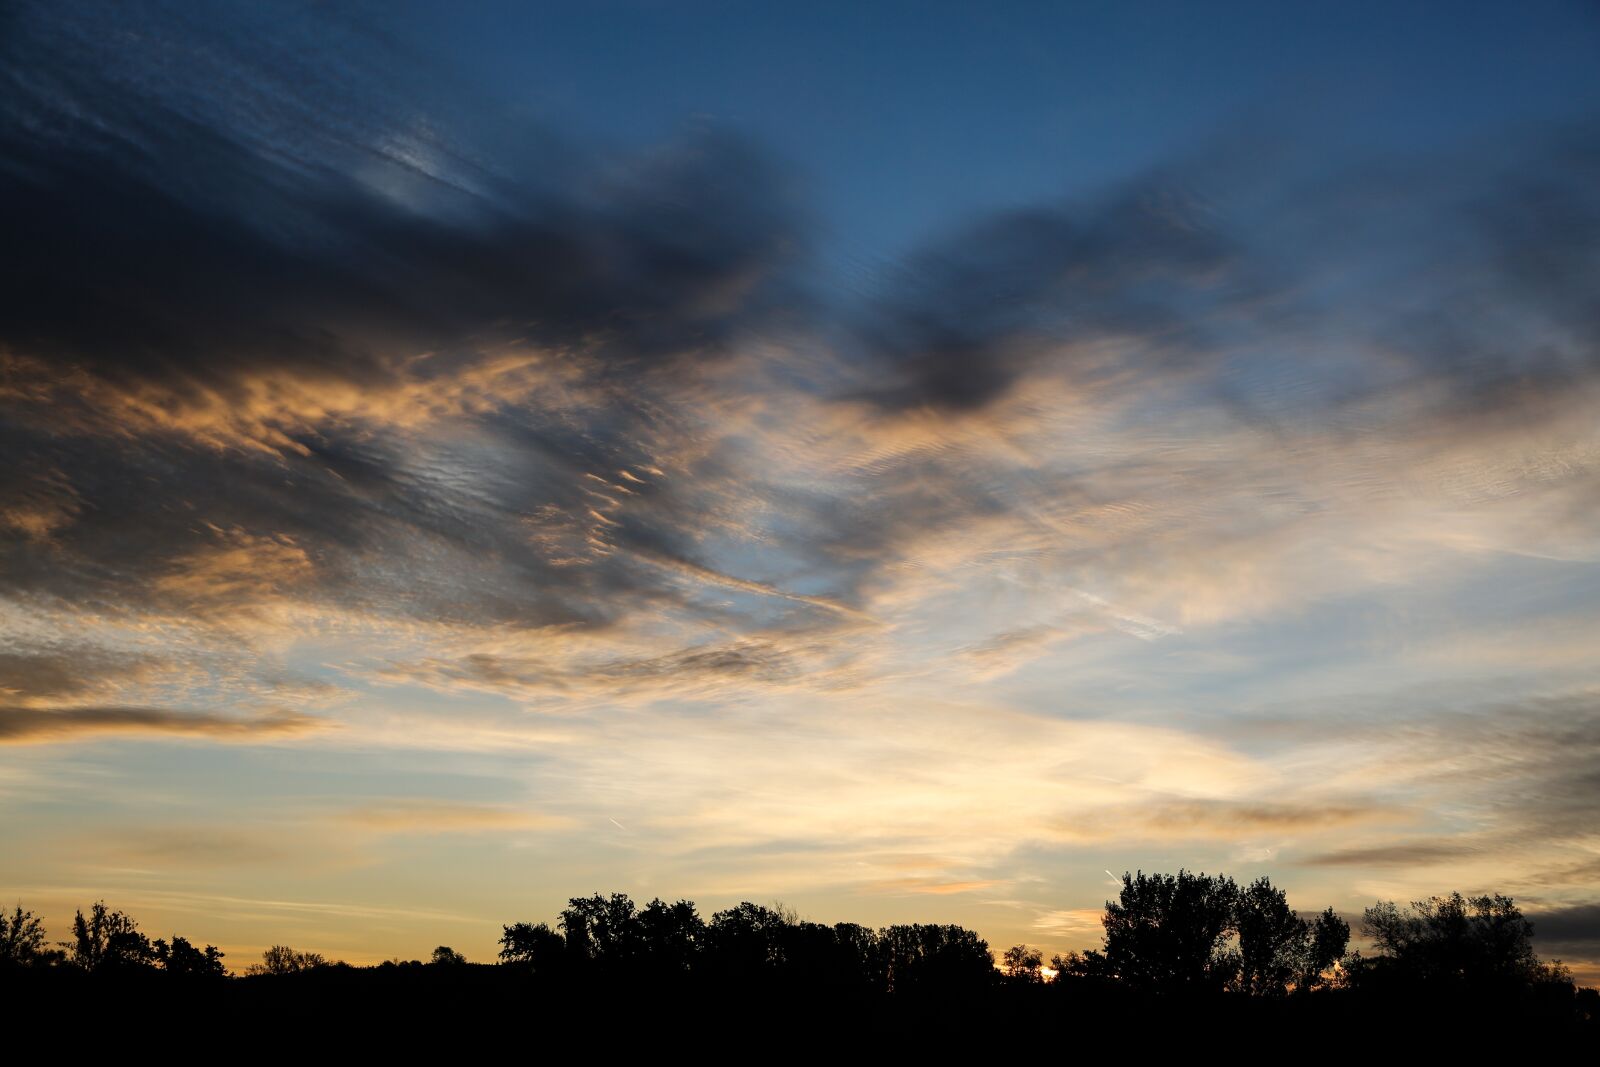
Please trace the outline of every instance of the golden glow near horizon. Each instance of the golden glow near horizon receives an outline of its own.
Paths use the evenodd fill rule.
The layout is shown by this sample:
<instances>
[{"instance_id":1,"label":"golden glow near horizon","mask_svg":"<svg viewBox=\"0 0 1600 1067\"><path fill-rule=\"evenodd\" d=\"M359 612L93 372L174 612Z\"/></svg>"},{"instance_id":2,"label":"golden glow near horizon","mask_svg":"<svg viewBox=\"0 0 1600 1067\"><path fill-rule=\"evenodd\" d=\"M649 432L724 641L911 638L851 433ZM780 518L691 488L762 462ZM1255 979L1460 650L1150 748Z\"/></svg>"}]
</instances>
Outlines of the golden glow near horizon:
<instances>
[{"instance_id":1,"label":"golden glow near horizon","mask_svg":"<svg viewBox=\"0 0 1600 1067\"><path fill-rule=\"evenodd\" d=\"M696 900L702 911L778 899L819 921L963 923L1001 949L1025 941L1051 954L1098 945L1100 908L1124 870L1268 874L1304 912L1457 891L1510 893L1581 978L1600 968L1600 795L1600 375L1593 313L1600 151L1585 131L1531 132L1510 163L1469 143L1384 166L1276 156L1241 174L1234 141L1013 211L976 212L846 278L805 219L780 153L709 128L636 155L555 144L474 112L455 126L381 92L212 67L205 26L140 36L160 62L109 53L41 7L17 31L49 65L0 109L0 211L15 237L0 354L0 903L23 902L62 937L74 911L102 898L158 935L218 944L238 970L275 942L356 962L425 957L439 943L488 961L503 923L552 920L568 897L600 891ZM355 50L350 84L393 71Z\"/></svg>"}]
</instances>

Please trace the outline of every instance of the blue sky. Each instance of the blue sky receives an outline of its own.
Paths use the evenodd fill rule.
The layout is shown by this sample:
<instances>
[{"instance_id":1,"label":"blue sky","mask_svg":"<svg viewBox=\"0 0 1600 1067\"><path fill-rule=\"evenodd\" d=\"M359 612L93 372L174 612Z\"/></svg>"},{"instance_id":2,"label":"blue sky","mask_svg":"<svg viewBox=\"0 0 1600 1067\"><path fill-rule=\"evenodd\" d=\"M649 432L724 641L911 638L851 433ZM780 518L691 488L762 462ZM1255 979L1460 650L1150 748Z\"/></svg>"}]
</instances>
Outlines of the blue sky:
<instances>
[{"instance_id":1,"label":"blue sky","mask_svg":"<svg viewBox=\"0 0 1600 1067\"><path fill-rule=\"evenodd\" d=\"M1196 4L1131 3L975 5L954 3L781 5L724 3L477 4L470 11L420 4L396 35L500 106L617 143L648 145L694 122L721 122L749 132L797 165L830 241L867 258L894 256L973 212L1074 195L1205 148L1213 139L1242 131L1290 140L1325 164L1358 153L1419 151L1500 133L1519 124L1587 118L1593 103L1593 57L1600 40L1591 6L1582 4Z\"/></svg>"},{"instance_id":2,"label":"blue sky","mask_svg":"<svg viewBox=\"0 0 1600 1067\"><path fill-rule=\"evenodd\" d=\"M776 899L823 921L950 921L1053 952L1093 945L1113 872L1184 867L1272 877L1306 911L1459 890L1509 892L1552 931L1540 946L1595 973L1600 625L1600 322L1593 295L1600 266L1599 20L1592 5L601 5L17 5L0 46L0 219L10 244L0 339L0 886L55 924L95 897L246 959L275 942L358 961L424 954L441 941L486 959L503 922L549 918L567 897L599 890L728 904Z\"/></svg>"}]
</instances>

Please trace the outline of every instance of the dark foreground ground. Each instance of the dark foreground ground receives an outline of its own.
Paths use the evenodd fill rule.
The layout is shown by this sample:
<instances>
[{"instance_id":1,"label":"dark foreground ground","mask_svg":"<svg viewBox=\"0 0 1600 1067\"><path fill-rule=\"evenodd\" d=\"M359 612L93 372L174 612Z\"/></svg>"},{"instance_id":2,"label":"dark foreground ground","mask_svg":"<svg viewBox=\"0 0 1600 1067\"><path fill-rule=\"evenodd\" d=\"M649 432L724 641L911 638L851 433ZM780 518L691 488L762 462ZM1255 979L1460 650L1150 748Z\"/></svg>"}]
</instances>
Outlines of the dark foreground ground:
<instances>
[{"instance_id":1,"label":"dark foreground ground","mask_svg":"<svg viewBox=\"0 0 1600 1067\"><path fill-rule=\"evenodd\" d=\"M730 984L689 986L651 980L574 985L539 981L512 968L468 964L447 968L417 965L327 968L296 974L190 982L159 975L86 975L63 970L0 981L0 1017L11 1036L34 1034L77 1053L168 1054L191 1058L319 1060L336 1056L510 1056L522 1061L649 1060L669 1052L717 1061L989 1058L1058 1061L1089 1055L1140 1059L1152 1052L1228 1059L1330 1062L1473 1056L1507 1063L1550 1054L1600 1064L1600 995L1586 989L1569 998L1425 998L1412 995L1330 992L1280 999L1238 997L1136 998L1116 991L998 983L989 989L933 995L866 994Z\"/></svg>"}]
</instances>

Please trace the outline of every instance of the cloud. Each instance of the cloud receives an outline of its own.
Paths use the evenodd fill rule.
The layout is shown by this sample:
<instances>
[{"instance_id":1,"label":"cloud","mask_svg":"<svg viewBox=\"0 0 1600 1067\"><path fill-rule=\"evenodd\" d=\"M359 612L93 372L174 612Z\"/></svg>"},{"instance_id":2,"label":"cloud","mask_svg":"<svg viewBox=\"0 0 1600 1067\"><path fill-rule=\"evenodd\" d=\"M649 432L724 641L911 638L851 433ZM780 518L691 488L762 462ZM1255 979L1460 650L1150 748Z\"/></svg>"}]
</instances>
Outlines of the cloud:
<instances>
[{"instance_id":1,"label":"cloud","mask_svg":"<svg viewBox=\"0 0 1600 1067\"><path fill-rule=\"evenodd\" d=\"M572 865L598 863L580 828L602 827L619 869L723 887L948 894L1001 884L1075 938L1081 914L1035 898L1023 860L1066 864L1123 869L1114 848L1380 876L1403 887L1444 875L1572 900L1592 878L1597 751L1590 569L1600 557L1596 261L1600 148L1591 129L1544 131L1422 158L1308 167L1222 144L1079 196L952 220L909 255L846 283L830 271L795 168L733 132L702 126L646 151L605 152L433 83L382 35L334 11L281 21L246 4L205 18L167 6L14 4L0 42L0 285L0 742L69 742L113 735L308 743L372 757L403 778L431 759L457 772L514 764L529 794L503 806L391 799L319 812L350 835L568 832Z\"/></svg>"},{"instance_id":2,"label":"cloud","mask_svg":"<svg viewBox=\"0 0 1600 1067\"><path fill-rule=\"evenodd\" d=\"M1580 416L1588 384L1582 298L1556 284L1583 261L1593 144L1577 133L1531 145L1521 172L1444 161L1396 173L1341 174L1257 198L1263 177L1202 152L1092 195L956 224L869 287L826 297L790 169L737 136L710 130L624 160L487 118L420 122L382 42L335 18L352 74L335 82L294 56L246 56L204 21L111 6L101 14L146 43L118 53L43 5L22 9L3 55L13 91L0 115L21 267L0 326L0 443L19 460L0 476L0 588L17 599L250 632L308 633L337 617L397 632L416 624L545 635L577 629L616 638L610 668L520 657L542 676L706 677L696 656L801 631L885 672L901 671L920 625L928 655L972 656L985 677L1002 677L1103 625L1148 641L1385 581L1439 547L1597 552L1583 509L1595 466ZM1081 599L1087 610L990 625L981 603L1025 566L1038 587ZM1557 521L1521 522L1515 501L1535 491ZM789 684L792 672L748 670L751 684ZM1335 275L1354 291L1333 306L1322 289ZM190 62L215 83L159 75ZM1459 309L1430 327L1415 306ZM1561 389L1494 387L1550 378ZM1422 260L1393 285L1384 270Z\"/></svg>"},{"instance_id":3,"label":"cloud","mask_svg":"<svg viewBox=\"0 0 1600 1067\"><path fill-rule=\"evenodd\" d=\"M33 205L3 222L27 268L3 279L16 296L0 315L0 439L16 461L2 480L0 585L18 595L60 597L106 610L198 611L221 621L287 601L373 606L382 611L516 623L604 625L634 593L641 605L677 599L671 579L645 560L800 604L832 604L698 562L693 540L649 516L699 505L673 502L653 437L672 449L690 429L677 405L698 398L697 366L726 363L743 337L773 326L796 301L783 279L801 244L779 171L739 138L709 131L621 164L572 149L529 174L489 175L437 144L440 171L419 182L415 151L395 153L377 46L355 34L348 62L372 83L297 82L254 55L205 94L140 63L155 57L207 67L232 48L207 24L133 8L105 9L106 34L139 33L144 49L82 61L100 45L44 5L18 11L2 55L11 90L0 116L5 203ZM429 568L442 553L474 559L478 589L464 591ZM410 564L373 566L374 555Z\"/></svg>"},{"instance_id":4,"label":"cloud","mask_svg":"<svg viewBox=\"0 0 1600 1067\"><path fill-rule=\"evenodd\" d=\"M251 866L268 867L293 862L294 853L288 842L296 838L296 845L303 845L303 836L282 830L196 825L184 825L177 827L120 827L91 841L88 846L96 856L136 865L142 870L162 872L200 868L228 870Z\"/></svg>"},{"instance_id":5,"label":"cloud","mask_svg":"<svg viewBox=\"0 0 1600 1067\"><path fill-rule=\"evenodd\" d=\"M1473 856L1481 850L1469 844L1421 841L1368 847L1348 848L1305 857L1299 862L1311 866L1401 867L1406 868L1426 866Z\"/></svg>"},{"instance_id":6,"label":"cloud","mask_svg":"<svg viewBox=\"0 0 1600 1067\"><path fill-rule=\"evenodd\" d=\"M1229 270L1236 265L1230 239L1213 225L1206 208L1157 175L1094 204L1022 210L985 219L924 250L897 272L889 288L862 314L859 345L879 379L859 394L883 409L895 412L924 407L953 412L982 409L1034 370L1050 366L1084 389L1114 386L1129 370L1117 355L1136 341L1146 371L1182 370L1197 348L1194 327L1204 319L1185 305L1223 303L1242 296Z\"/></svg>"},{"instance_id":7,"label":"cloud","mask_svg":"<svg viewBox=\"0 0 1600 1067\"><path fill-rule=\"evenodd\" d=\"M1242 717L1228 725L1229 736L1254 735L1253 751L1270 765L1291 768L1332 794L1358 795L1391 809L1393 826L1377 837L1366 833L1294 848L1284 858L1298 866L1380 871L1382 881L1362 882L1378 896L1436 893L1441 870L1452 883L1546 900L1565 899L1594 878L1592 831L1597 814L1593 767L1600 741L1595 694L1586 686L1570 692L1477 703L1451 693L1397 692L1277 720Z\"/></svg>"},{"instance_id":8,"label":"cloud","mask_svg":"<svg viewBox=\"0 0 1600 1067\"><path fill-rule=\"evenodd\" d=\"M1592 953L1600 948L1600 903L1591 902L1545 911L1533 911L1526 914L1534 926L1535 936L1540 943L1559 946L1568 951L1583 951Z\"/></svg>"},{"instance_id":9,"label":"cloud","mask_svg":"<svg viewBox=\"0 0 1600 1067\"><path fill-rule=\"evenodd\" d=\"M422 684L441 689L477 689L516 695L589 689L611 692L642 688L659 693L661 686L693 689L699 684L731 680L741 683L757 681L778 682L792 675L795 669L782 649L770 643L753 641L687 649L645 658L610 659L576 668L557 662L474 653L456 661L433 660L390 666L376 676L384 681Z\"/></svg>"},{"instance_id":10,"label":"cloud","mask_svg":"<svg viewBox=\"0 0 1600 1067\"><path fill-rule=\"evenodd\" d=\"M899 878L873 883L867 888L876 892L940 895L964 894L993 887L1003 883L993 880L948 881L913 878Z\"/></svg>"},{"instance_id":11,"label":"cloud","mask_svg":"<svg viewBox=\"0 0 1600 1067\"><path fill-rule=\"evenodd\" d=\"M26 702L57 700L65 696L74 696L89 688L93 681L103 678L121 666L114 658L101 656L98 661L62 652L42 651L0 653L0 700Z\"/></svg>"},{"instance_id":12,"label":"cloud","mask_svg":"<svg viewBox=\"0 0 1600 1067\"><path fill-rule=\"evenodd\" d=\"M503 807L427 800L395 800L352 809L343 815L343 820L356 827L385 834L495 833L519 830L547 830L568 825L568 821L559 817Z\"/></svg>"},{"instance_id":13,"label":"cloud","mask_svg":"<svg viewBox=\"0 0 1600 1067\"><path fill-rule=\"evenodd\" d=\"M269 713L245 718L202 712L186 712L157 708L125 707L0 707L0 744L32 744L68 741L109 735L199 737L215 740L244 742L301 736L323 727L324 722L292 712Z\"/></svg>"},{"instance_id":14,"label":"cloud","mask_svg":"<svg viewBox=\"0 0 1600 1067\"><path fill-rule=\"evenodd\" d=\"M1033 922L1034 929L1054 937L1086 941L1101 938L1103 930L1102 921L1104 911L1097 909L1057 909L1038 915Z\"/></svg>"},{"instance_id":15,"label":"cloud","mask_svg":"<svg viewBox=\"0 0 1600 1067\"><path fill-rule=\"evenodd\" d=\"M669 570L695 580L739 591L766 597L774 597L846 615L862 616L847 606L828 598L803 595L785 592L768 584L735 577L687 561L644 555L643 557Z\"/></svg>"},{"instance_id":16,"label":"cloud","mask_svg":"<svg viewBox=\"0 0 1600 1067\"><path fill-rule=\"evenodd\" d=\"M1558 838L1582 837L1597 815L1593 765L1600 748L1600 703L1593 689L1585 688L1569 693L1548 695L1513 703L1499 702L1472 707L1435 710L1409 716L1402 725L1359 719L1315 729L1343 729L1347 743L1359 740L1369 755L1339 772L1344 783L1375 783L1381 779L1457 794L1461 808L1487 827L1516 835L1536 833Z\"/></svg>"},{"instance_id":17,"label":"cloud","mask_svg":"<svg viewBox=\"0 0 1600 1067\"><path fill-rule=\"evenodd\" d=\"M1208 800L1201 802L1166 802L1150 804L1138 811L1137 818L1150 831L1178 838L1206 835L1231 837L1240 833L1257 832L1280 833L1323 829L1392 818L1394 813L1380 806L1356 804L1321 798L1314 801L1289 802Z\"/></svg>"},{"instance_id":18,"label":"cloud","mask_svg":"<svg viewBox=\"0 0 1600 1067\"><path fill-rule=\"evenodd\" d=\"M318 96L275 71L294 43L269 44L223 82L219 100L198 96L196 81L165 78L150 63L160 48L131 51L103 65L85 62L76 23L41 5L15 17L4 55L13 86L5 113L8 191L27 195L36 210L6 219L30 268L10 279L27 298L8 303L3 335L13 348L62 364L183 418L201 418L213 403L234 409L276 375L336 391L347 385L384 393L425 355L424 380L473 362L461 344L520 335L533 348L632 369L719 353L742 318L764 304L765 284L796 240L766 161L737 142L713 137L669 149L607 180L593 174L590 197L535 181L489 181L439 144L442 172L421 202L386 195L391 182L411 179L412 161L381 149L396 120L377 84L353 83ZM228 111L250 107L254 96L297 114L298 141L266 140ZM218 33L199 21L169 20L160 30L171 59L203 62ZM103 31L131 30L148 13L111 8ZM395 57L374 53L371 42L346 58L370 71Z\"/></svg>"}]
</instances>

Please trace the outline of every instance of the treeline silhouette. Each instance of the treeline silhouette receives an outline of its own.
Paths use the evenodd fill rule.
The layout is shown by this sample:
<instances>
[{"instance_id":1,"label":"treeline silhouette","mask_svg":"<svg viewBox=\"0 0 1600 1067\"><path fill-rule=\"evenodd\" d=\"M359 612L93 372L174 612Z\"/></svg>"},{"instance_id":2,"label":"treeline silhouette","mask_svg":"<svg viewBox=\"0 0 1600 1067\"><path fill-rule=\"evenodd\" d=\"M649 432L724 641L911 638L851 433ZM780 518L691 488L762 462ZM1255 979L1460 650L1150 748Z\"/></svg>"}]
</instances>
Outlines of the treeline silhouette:
<instances>
[{"instance_id":1,"label":"treeline silhouette","mask_svg":"<svg viewBox=\"0 0 1600 1067\"><path fill-rule=\"evenodd\" d=\"M655 899L640 907L624 893L573 898L554 921L505 925L496 962L475 964L445 945L428 959L357 967L278 944L234 977L215 946L147 937L132 918L99 902L74 916L69 940L49 944L40 918L19 905L0 924L0 970L12 999L24 993L40 1011L96 988L114 988L130 1003L200 1006L221 1018L317 1016L330 1025L380 1004L386 1013L409 1006L434 1017L490 1019L532 1004L591 1014L601 1003L633 1020L670 1016L667 1005L769 1003L810 1007L829 1027L873 1030L900 1039L954 1026L1025 1026L1076 1017L1089 1024L1130 1026L1144 1019L1233 1019L1258 1029L1341 1023L1373 1029L1416 1019L1465 1025L1486 1011L1549 1035L1600 1037L1600 992L1578 988L1565 966L1540 960L1532 948L1533 927L1509 897L1450 894L1402 906L1382 901L1361 917L1370 952L1350 951L1351 927L1331 909L1302 916L1266 877L1242 886L1229 877L1182 871L1175 874L1125 874L1117 900L1106 902L1102 948L1054 956L1046 969L1040 950L1017 944L996 955L976 932L952 924L899 924L880 928L806 921L787 909L746 902L704 918L692 902ZM751 1016L736 1014L723 1021L724 1030L751 1023Z\"/></svg>"}]
</instances>

